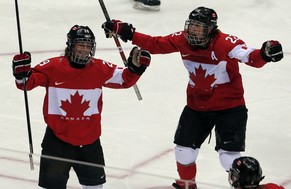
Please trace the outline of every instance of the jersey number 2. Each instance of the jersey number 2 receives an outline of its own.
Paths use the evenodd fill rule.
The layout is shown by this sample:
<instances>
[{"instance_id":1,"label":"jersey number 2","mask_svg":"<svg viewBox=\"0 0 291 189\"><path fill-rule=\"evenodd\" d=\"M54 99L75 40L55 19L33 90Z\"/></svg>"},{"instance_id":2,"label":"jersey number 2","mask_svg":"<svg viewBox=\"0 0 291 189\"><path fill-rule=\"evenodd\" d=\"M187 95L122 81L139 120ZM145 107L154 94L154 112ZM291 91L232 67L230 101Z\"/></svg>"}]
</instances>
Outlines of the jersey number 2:
<instances>
[{"instance_id":1,"label":"jersey number 2","mask_svg":"<svg viewBox=\"0 0 291 189\"><path fill-rule=\"evenodd\" d=\"M239 38L235 36L230 35L226 37L225 40L231 40L229 41L234 44L238 41L236 40L239 40Z\"/></svg>"}]
</instances>

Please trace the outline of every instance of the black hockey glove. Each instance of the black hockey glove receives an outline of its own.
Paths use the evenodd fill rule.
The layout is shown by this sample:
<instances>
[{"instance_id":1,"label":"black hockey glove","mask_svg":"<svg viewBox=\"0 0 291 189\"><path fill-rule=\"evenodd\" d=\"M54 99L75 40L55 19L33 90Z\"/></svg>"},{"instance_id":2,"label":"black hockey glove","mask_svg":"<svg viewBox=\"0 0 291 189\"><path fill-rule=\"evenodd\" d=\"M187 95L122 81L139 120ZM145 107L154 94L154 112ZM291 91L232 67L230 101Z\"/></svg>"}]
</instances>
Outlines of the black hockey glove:
<instances>
[{"instance_id":1,"label":"black hockey glove","mask_svg":"<svg viewBox=\"0 0 291 189\"><path fill-rule=\"evenodd\" d=\"M273 40L268 41L264 42L261 48L260 52L263 59L267 62L275 62L280 61L283 57L282 45L277 41Z\"/></svg>"},{"instance_id":2,"label":"black hockey glove","mask_svg":"<svg viewBox=\"0 0 291 189\"><path fill-rule=\"evenodd\" d=\"M135 28L130 24L123 22L119 20L116 20L112 19L114 20L104 22L102 25L102 27L104 30L105 34L107 38L112 37L112 34L114 34L121 38L124 42L128 42L126 41L129 40L131 41L134 33L135 32Z\"/></svg>"},{"instance_id":3,"label":"black hockey glove","mask_svg":"<svg viewBox=\"0 0 291 189\"><path fill-rule=\"evenodd\" d=\"M13 76L14 74L15 79L19 81L19 83L23 83L23 79L27 80L29 77L31 73L31 55L29 52L25 52L22 54L18 54L13 57L12 66L13 72Z\"/></svg>"},{"instance_id":4,"label":"black hockey glove","mask_svg":"<svg viewBox=\"0 0 291 189\"><path fill-rule=\"evenodd\" d=\"M143 73L150 64L151 58L151 56L149 52L144 50L141 50L137 47L133 47L133 48L130 53L128 60L128 67L129 71L138 75L142 75Z\"/></svg>"}]
</instances>

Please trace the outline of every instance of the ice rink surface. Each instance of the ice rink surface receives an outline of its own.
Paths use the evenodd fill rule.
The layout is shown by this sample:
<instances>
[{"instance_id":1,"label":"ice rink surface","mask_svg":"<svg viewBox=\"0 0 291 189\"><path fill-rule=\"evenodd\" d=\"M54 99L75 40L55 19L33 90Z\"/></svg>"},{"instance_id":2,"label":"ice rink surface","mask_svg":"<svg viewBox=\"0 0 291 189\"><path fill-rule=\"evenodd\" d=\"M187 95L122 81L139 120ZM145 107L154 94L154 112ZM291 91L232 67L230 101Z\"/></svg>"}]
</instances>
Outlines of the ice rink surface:
<instances>
[{"instance_id":1,"label":"ice rink surface","mask_svg":"<svg viewBox=\"0 0 291 189\"><path fill-rule=\"evenodd\" d=\"M138 31L153 35L166 35L183 29L185 21L192 10L199 6L206 6L215 9L218 14L218 26L223 32L233 34L244 40L249 46L260 48L263 42L270 39L279 40L283 45L285 56L281 62L271 63L260 69L251 68L241 63L240 67L244 82L246 103L249 110L249 117L247 130L246 151L242 154L256 157L261 163L265 177L262 183L273 182L281 184L287 189L291 189L291 75L291 49L290 36L291 0L250 0L246 1L238 0L224 0L216 1L206 0L186 1L162 0L161 10L157 12L150 12L132 9L133 0L105 0L105 4L111 18L119 19L133 24ZM170 189L171 184L177 176L173 150L173 137L180 114L186 102L185 92L188 79L187 73L178 53L164 55L153 55L151 64L137 84L144 100L138 101L133 89L123 90L104 89L104 103L101 140L103 145L106 163L107 181L104 189ZM27 188L31 189L38 188L37 183L38 178L40 146L45 128L45 124L42 117L42 108L44 93L44 88L38 88L28 92L28 96L34 151L34 170L30 170L28 154L29 150L26 118L23 92L16 89L11 71L11 62L13 55L19 52L14 1L0 0L0 66L0 172L0 188L19 189ZM97 51L95 56L119 65L123 65L113 39L106 39L100 26L105 20L104 16L97 0L52 0L48 1L40 0L19 1L19 7L23 50L32 52L33 66L45 59L62 54L65 48L66 34L74 24L87 25L95 32L97 44ZM202 147L197 161L198 167L197 179L198 185L201 189L212 189L229 188L226 174L219 162L218 155L214 150L214 134L209 144L205 142ZM75 189L81 189L74 172L72 172L68 184L68 188ZM124 51L127 56L132 46L128 43L121 42Z\"/></svg>"}]
</instances>

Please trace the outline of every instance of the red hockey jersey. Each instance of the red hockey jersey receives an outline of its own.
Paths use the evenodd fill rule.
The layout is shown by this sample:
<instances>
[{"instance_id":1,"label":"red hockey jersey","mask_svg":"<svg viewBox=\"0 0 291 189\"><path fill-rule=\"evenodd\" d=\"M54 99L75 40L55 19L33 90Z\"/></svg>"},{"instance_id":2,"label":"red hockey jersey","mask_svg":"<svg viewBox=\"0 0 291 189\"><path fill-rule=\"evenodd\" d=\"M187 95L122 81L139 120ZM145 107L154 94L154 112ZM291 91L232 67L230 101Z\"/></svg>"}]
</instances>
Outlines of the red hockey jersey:
<instances>
[{"instance_id":1,"label":"red hockey jersey","mask_svg":"<svg viewBox=\"0 0 291 189\"><path fill-rule=\"evenodd\" d=\"M267 183L269 184L264 184L259 186L257 189L285 189L283 188L285 187L281 186L271 183Z\"/></svg>"},{"instance_id":2,"label":"red hockey jersey","mask_svg":"<svg viewBox=\"0 0 291 189\"><path fill-rule=\"evenodd\" d=\"M238 63L242 62L253 67L261 67L267 63L261 58L259 49L248 48L243 41L236 37L231 35L225 34L219 31L215 36L208 49L203 49L195 47L188 44L183 31L180 31L163 37L159 36L154 37L137 32L134 33L132 43L137 45L153 54L164 54L176 52L180 52L183 63L189 73L189 81L187 89L187 105L194 110L203 111L207 111L220 110L234 107L245 104L244 97L244 92L241 75L239 72L239 67Z\"/></svg>"},{"instance_id":3,"label":"red hockey jersey","mask_svg":"<svg viewBox=\"0 0 291 189\"><path fill-rule=\"evenodd\" d=\"M101 128L102 96L102 87L117 88L126 88L130 87L136 83L140 76L130 72L127 68L119 68L115 65L99 59L93 59L84 69L76 69L71 67L66 57L62 56L46 60L34 67L31 75L27 82L27 90L30 90L38 86L46 87L46 92L44 100L43 111L44 119L46 123L54 132L57 137L64 141L73 145L85 145L90 144L97 140L101 134ZM16 82L16 84L19 89L23 89L23 85Z\"/></svg>"}]
</instances>

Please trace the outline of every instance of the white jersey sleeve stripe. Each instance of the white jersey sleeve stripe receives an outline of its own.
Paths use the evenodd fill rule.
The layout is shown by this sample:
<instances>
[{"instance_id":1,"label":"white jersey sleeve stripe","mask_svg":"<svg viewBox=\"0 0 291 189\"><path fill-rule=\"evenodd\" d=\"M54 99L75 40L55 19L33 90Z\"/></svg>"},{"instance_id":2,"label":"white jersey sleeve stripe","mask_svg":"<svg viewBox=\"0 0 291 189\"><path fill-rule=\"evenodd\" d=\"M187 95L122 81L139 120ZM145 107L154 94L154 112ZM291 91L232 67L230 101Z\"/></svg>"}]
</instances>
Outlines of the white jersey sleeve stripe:
<instances>
[{"instance_id":1,"label":"white jersey sleeve stripe","mask_svg":"<svg viewBox=\"0 0 291 189\"><path fill-rule=\"evenodd\" d=\"M235 58L239 60L241 62L245 63L249 62L249 57L250 53L254 51L254 48L245 47L247 46L245 44L241 44L239 45L238 45L231 50L228 55L231 58Z\"/></svg>"}]
</instances>

